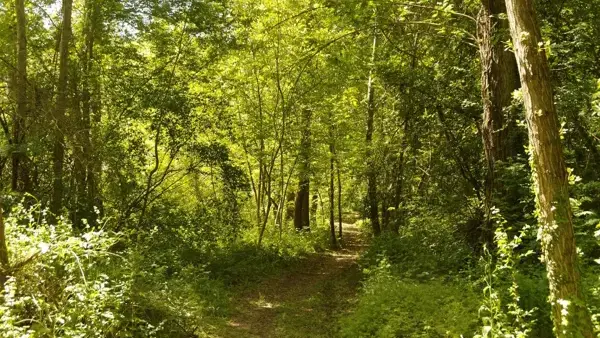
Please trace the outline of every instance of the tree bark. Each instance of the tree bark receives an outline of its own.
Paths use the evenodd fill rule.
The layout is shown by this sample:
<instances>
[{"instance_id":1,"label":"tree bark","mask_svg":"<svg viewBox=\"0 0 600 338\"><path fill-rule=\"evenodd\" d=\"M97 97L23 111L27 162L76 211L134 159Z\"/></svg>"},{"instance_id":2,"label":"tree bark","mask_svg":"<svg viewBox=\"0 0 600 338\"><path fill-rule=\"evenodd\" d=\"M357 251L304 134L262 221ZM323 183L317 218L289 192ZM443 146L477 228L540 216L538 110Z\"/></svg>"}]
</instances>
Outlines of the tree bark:
<instances>
[{"instance_id":1,"label":"tree bark","mask_svg":"<svg viewBox=\"0 0 600 338\"><path fill-rule=\"evenodd\" d=\"M546 265L550 291L550 299L555 334L559 337L594 337L590 314L586 306L579 273L568 187L568 177L559 132L559 123L555 107L549 67L538 23L534 10L533 0L506 0L512 38L519 70L528 127L530 145L532 149L532 162L540 224L540 235L544 261Z\"/></svg>"},{"instance_id":2,"label":"tree bark","mask_svg":"<svg viewBox=\"0 0 600 338\"><path fill-rule=\"evenodd\" d=\"M330 235L330 239L332 248L335 248L337 246L335 226L335 190L334 186L335 176L334 169L335 153L335 149L333 128L333 124L334 123L330 122L329 131L330 144L329 145L330 158L329 187L329 215Z\"/></svg>"},{"instance_id":3,"label":"tree bark","mask_svg":"<svg viewBox=\"0 0 600 338\"><path fill-rule=\"evenodd\" d=\"M504 0L481 0L482 7L478 17L478 39L481 63L481 92L483 104L482 131L482 136L487 169L484 187L484 212L486 216L485 242L492 242L494 230L491 226L491 210L493 206L493 193L496 188L495 167L497 161L506 161L509 147L507 143L510 123L505 117L507 108L512 104L512 92L519 87L518 71L514 54L506 50L503 44L509 37L508 22L499 17L506 12L506 6Z\"/></svg>"},{"instance_id":4,"label":"tree bark","mask_svg":"<svg viewBox=\"0 0 600 338\"><path fill-rule=\"evenodd\" d=\"M337 172L338 194L338 214L339 232L338 234L340 242L343 240L343 225L342 204L342 185L341 178L340 165L339 158L337 158L337 153L336 156L336 166Z\"/></svg>"},{"instance_id":5,"label":"tree bark","mask_svg":"<svg viewBox=\"0 0 600 338\"><path fill-rule=\"evenodd\" d=\"M94 47L98 22L98 8L96 0L86 0L85 4L84 33L84 48L82 49L80 57L82 66L82 72L81 113L75 123L77 127L76 138L76 144L77 156L74 156L75 166L77 208L76 213L76 219L74 225L78 219L85 218L89 221L93 221L93 208L95 204L97 190L95 186L97 174L94 169L94 150L92 144L92 115L99 114L96 97L99 93L94 90L97 86L97 80L93 72L94 58Z\"/></svg>"},{"instance_id":6,"label":"tree bark","mask_svg":"<svg viewBox=\"0 0 600 338\"><path fill-rule=\"evenodd\" d=\"M2 287L6 281L7 276L6 271L9 267L9 260L7 244L5 230L5 225L3 215L3 209L0 204L0 287Z\"/></svg>"},{"instance_id":7,"label":"tree bark","mask_svg":"<svg viewBox=\"0 0 600 338\"><path fill-rule=\"evenodd\" d=\"M63 165L65 153L65 146L64 142L65 138L64 132L66 128L65 118L68 100L67 100L69 56L69 46L71 38L71 28L72 0L64 0L62 9L63 13L63 20L60 41L59 74L57 90L57 96L56 107L54 111L54 128L53 132L54 136L53 155L53 183L52 198L50 208L51 212L57 217L60 213L62 208L64 187L63 180Z\"/></svg>"},{"instance_id":8,"label":"tree bark","mask_svg":"<svg viewBox=\"0 0 600 338\"><path fill-rule=\"evenodd\" d=\"M312 113L309 109L305 109L302 114L302 131L299 154L299 182L298 191L296 198L294 217L294 225L297 230L310 229L310 158L311 136L311 127Z\"/></svg>"},{"instance_id":9,"label":"tree bark","mask_svg":"<svg viewBox=\"0 0 600 338\"><path fill-rule=\"evenodd\" d=\"M15 5L17 28L17 56L16 79L16 109L13 121L13 133L12 137L13 141L12 162L12 182L11 186L13 191L30 191L30 183L29 174L27 168L23 163L26 158L24 146L23 146L25 135L25 123L27 116L27 48L25 4L24 0L16 0Z\"/></svg>"},{"instance_id":10,"label":"tree bark","mask_svg":"<svg viewBox=\"0 0 600 338\"><path fill-rule=\"evenodd\" d=\"M373 155L373 141L375 106L374 94L375 96L374 81L374 66L376 51L377 39L374 33L371 60L371 69L369 75L367 93L367 130L366 134L367 160L367 181L368 186L367 199L368 216L370 220L373 232L376 236L381 233L381 229L379 219L377 185L377 175Z\"/></svg>"}]
</instances>

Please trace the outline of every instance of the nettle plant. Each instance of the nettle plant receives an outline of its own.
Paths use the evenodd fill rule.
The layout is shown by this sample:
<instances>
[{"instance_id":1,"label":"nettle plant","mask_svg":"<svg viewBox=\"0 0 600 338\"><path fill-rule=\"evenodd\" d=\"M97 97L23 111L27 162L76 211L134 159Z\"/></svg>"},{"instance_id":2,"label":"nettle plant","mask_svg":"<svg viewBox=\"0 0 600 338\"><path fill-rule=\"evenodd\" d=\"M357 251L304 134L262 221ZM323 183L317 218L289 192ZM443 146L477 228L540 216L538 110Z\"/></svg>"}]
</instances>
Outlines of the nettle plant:
<instances>
[{"instance_id":1,"label":"nettle plant","mask_svg":"<svg viewBox=\"0 0 600 338\"><path fill-rule=\"evenodd\" d=\"M29 207L17 205L5 220L6 238L9 254L9 268L4 273L6 280L0 301L0 331L3 337L111 337L125 325L131 325L131 320L126 322L121 308L127 303L127 297L131 279L124 274L118 279L110 278L105 272L111 271L110 266L126 270L126 262L117 254L111 253L110 249L119 238L117 234L104 231L101 226L94 229L88 226L80 233L75 233L70 223L62 218L53 224L48 223L46 210L37 205ZM147 334L151 334L152 329L148 328Z\"/></svg>"},{"instance_id":2,"label":"nettle plant","mask_svg":"<svg viewBox=\"0 0 600 338\"><path fill-rule=\"evenodd\" d=\"M524 338L529 336L535 323L534 316L537 309L525 310L519 304L520 297L517 279L517 264L521 259L534 254L532 250L522 253L517 250L526 238L531 237L532 227L528 226L523 227L515 237L510 238L506 230L506 221L496 208L492 213L497 226L495 234L495 241L497 248L497 256L493 257L488 248L484 248L483 267L485 272L483 280L484 284L484 296L482 304L479 310L479 314L483 324L482 332L474 337L480 338L495 337L507 337Z\"/></svg>"}]
</instances>

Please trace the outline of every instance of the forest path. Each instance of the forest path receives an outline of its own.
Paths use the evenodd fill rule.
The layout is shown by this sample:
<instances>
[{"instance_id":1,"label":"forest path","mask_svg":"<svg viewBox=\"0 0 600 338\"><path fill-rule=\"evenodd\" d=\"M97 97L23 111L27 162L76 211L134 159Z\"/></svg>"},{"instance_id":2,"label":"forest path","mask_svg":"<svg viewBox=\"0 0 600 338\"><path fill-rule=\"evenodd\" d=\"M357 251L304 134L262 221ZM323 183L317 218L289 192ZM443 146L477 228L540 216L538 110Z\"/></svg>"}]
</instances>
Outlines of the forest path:
<instances>
[{"instance_id":1,"label":"forest path","mask_svg":"<svg viewBox=\"0 0 600 338\"><path fill-rule=\"evenodd\" d=\"M336 251L327 251L309 256L296 267L263 281L251 289L235 297L233 301L236 310L224 331L219 334L220 337L332 337L338 332L337 318L346 312L354 299L362 276L357 263L358 256L365 246L360 230L353 224L344 224L344 248Z\"/></svg>"}]
</instances>

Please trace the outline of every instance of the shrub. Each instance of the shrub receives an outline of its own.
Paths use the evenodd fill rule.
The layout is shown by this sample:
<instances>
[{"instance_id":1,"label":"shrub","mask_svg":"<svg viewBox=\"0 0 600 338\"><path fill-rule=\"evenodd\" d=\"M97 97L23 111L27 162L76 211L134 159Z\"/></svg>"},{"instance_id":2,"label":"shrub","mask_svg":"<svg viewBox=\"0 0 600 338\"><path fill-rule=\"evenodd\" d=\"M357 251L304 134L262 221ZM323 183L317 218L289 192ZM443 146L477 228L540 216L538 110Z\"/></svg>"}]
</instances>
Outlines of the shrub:
<instances>
[{"instance_id":1,"label":"shrub","mask_svg":"<svg viewBox=\"0 0 600 338\"><path fill-rule=\"evenodd\" d=\"M123 273L120 278L109 277L110 266L120 266L127 270L127 262L117 254L110 252L110 248L118 239L118 234L108 232L100 228L94 229L88 228L81 234L74 233L69 223L62 218L55 224L48 224L45 218L46 212L37 205L30 208L18 205L5 220L7 242L10 255L9 260L13 268L8 271L8 279L4 286L3 300L0 304L0 330L5 338L16 337L111 337L119 333L119 337L128 336L121 332L124 327L133 325L138 327L148 336L154 335L155 329L142 321L132 320L123 315L123 309L130 301L128 297L132 281Z\"/></svg>"},{"instance_id":2,"label":"shrub","mask_svg":"<svg viewBox=\"0 0 600 338\"><path fill-rule=\"evenodd\" d=\"M468 267L471 257L471 251L463 241L457 239L453 231L452 225L447 222L436 220L432 217L421 217L413 219L398 235L385 233L374 239L371 245L361 258L361 266L374 266L379 261L385 258L406 277L415 277L422 274L439 274L456 273Z\"/></svg>"}]
</instances>

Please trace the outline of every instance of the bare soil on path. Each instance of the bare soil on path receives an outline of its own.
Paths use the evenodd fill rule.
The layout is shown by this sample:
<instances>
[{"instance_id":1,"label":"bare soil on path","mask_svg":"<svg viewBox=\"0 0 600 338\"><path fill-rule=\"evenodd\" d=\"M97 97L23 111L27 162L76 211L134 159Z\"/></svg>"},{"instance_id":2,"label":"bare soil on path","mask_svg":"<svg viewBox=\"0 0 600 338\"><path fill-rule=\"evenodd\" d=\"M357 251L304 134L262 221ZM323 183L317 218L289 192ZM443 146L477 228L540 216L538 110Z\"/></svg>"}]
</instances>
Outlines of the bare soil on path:
<instances>
[{"instance_id":1,"label":"bare soil on path","mask_svg":"<svg viewBox=\"0 0 600 338\"><path fill-rule=\"evenodd\" d=\"M261 282L256 286L235 296L233 300L235 310L227 324L217 335L217 337L329 337L336 337L338 331L337 318L348 311L354 300L360 284L361 274L356 260L365 245L358 228L350 224L344 224L344 249L319 253L308 256L296 267Z\"/></svg>"}]
</instances>

